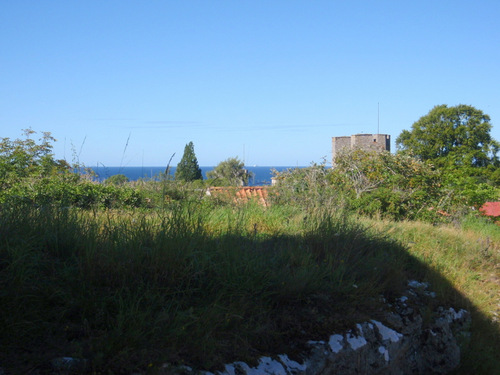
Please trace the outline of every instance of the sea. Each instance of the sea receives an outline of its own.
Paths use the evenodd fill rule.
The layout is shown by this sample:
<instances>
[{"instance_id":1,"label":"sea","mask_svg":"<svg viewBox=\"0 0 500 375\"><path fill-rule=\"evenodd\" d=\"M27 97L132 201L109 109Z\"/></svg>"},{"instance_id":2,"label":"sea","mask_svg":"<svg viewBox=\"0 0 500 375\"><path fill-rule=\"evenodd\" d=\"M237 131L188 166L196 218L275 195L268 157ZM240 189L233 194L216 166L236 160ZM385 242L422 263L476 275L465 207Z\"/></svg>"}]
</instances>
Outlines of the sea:
<instances>
[{"instance_id":1,"label":"sea","mask_svg":"<svg viewBox=\"0 0 500 375\"><path fill-rule=\"evenodd\" d=\"M90 168L95 172L97 181L102 181L116 174L124 174L131 182L139 179L159 179L160 174L165 172L165 167L148 167L144 166L138 167L95 166ZM273 174L273 171L281 172L289 169L300 168L302 167L282 166L278 166L274 167L270 166L247 166L244 168L253 174L249 181L249 186L255 186L270 185ZM206 173L216 168L212 166L202 166L201 169L204 180L207 178ZM174 177L176 167L171 167L169 173Z\"/></svg>"}]
</instances>

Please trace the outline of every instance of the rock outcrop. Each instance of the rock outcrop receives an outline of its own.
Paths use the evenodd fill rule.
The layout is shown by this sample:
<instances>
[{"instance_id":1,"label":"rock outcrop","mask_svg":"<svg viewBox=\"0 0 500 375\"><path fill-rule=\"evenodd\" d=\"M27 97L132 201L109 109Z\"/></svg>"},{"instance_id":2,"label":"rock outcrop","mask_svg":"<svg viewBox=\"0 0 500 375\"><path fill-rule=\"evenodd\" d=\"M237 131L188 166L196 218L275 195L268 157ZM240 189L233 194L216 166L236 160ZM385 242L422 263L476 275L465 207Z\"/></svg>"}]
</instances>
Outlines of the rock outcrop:
<instances>
[{"instance_id":1,"label":"rock outcrop","mask_svg":"<svg viewBox=\"0 0 500 375\"><path fill-rule=\"evenodd\" d=\"M406 294L389 305L384 315L383 323L377 319L359 323L350 331L334 334L324 341L309 341L310 351L302 355L302 360L293 360L284 354L274 357L261 357L258 366L252 367L242 362L236 362L225 366L224 370L214 373L198 371L198 375L255 375L262 374L291 375L378 374L445 374L460 366L460 351L459 342L467 339L470 322L470 315L466 310L438 307L430 311L431 320L425 323L421 311L429 308L428 300L434 298L434 293L428 290L428 284L410 281ZM165 373L194 374L188 367L174 368L165 366Z\"/></svg>"}]
</instances>

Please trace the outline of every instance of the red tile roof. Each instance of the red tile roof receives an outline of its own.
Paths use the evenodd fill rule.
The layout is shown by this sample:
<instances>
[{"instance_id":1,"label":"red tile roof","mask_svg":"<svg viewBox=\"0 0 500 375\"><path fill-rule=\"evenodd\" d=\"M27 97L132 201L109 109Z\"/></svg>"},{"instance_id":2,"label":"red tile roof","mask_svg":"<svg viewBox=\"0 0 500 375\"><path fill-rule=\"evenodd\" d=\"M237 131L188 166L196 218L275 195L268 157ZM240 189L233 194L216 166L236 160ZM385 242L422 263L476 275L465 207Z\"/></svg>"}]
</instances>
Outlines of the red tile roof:
<instances>
[{"instance_id":1,"label":"red tile roof","mask_svg":"<svg viewBox=\"0 0 500 375\"><path fill-rule=\"evenodd\" d=\"M266 207L270 205L267 199L268 195L267 188L266 186L247 186L245 187L210 187L207 192L209 195L216 194L222 194L228 196L234 194L236 202L247 202L252 199L258 199L259 203Z\"/></svg>"},{"instance_id":2,"label":"red tile roof","mask_svg":"<svg viewBox=\"0 0 500 375\"><path fill-rule=\"evenodd\" d=\"M500 217L500 202L487 202L478 210L482 213L487 216L498 217Z\"/></svg>"}]
</instances>

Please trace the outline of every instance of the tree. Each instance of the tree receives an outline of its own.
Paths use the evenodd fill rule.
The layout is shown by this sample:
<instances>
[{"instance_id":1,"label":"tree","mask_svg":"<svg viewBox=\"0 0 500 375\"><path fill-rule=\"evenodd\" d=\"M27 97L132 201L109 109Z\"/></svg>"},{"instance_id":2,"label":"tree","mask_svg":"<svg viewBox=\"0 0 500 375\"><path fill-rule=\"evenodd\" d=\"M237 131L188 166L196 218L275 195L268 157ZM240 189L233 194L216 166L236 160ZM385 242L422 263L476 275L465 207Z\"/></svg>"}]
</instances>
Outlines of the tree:
<instances>
[{"instance_id":1,"label":"tree","mask_svg":"<svg viewBox=\"0 0 500 375\"><path fill-rule=\"evenodd\" d=\"M412 131L404 130L395 141L400 152L406 152L415 156L422 160L429 160L440 166L447 165L462 166L485 167L489 165L497 165L499 161L497 154L500 148L500 144L491 137L490 133L492 126L490 122L490 117L474 107L466 105L459 105L451 108L446 105L440 105L434 107L428 114L422 117L412 125Z\"/></svg>"},{"instance_id":2,"label":"tree","mask_svg":"<svg viewBox=\"0 0 500 375\"><path fill-rule=\"evenodd\" d=\"M31 138L37 133L31 129L23 129L24 139L20 139L12 140L8 138L0 138L0 185L4 185L18 179L30 176L49 176L55 173L69 169L69 165L63 160L55 160L52 152L54 139L49 132L43 132L41 138L37 141Z\"/></svg>"},{"instance_id":3,"label":"tree","mask_svg":"<svg viewBox=\"0 0 500 375\"><path fill-rule=\"evenodd\" d=\"M244 163L237 158L238 157L233 157L221 162L216 166L214 170L208 172L207 175L208 178L217 179L216 184L219 185L244 186L248 184L249 179L253 174L244 168Z\"/></svg>"},{"instance_id":4,"label":"tree","mask_svg":"<svg viewBox=\"0 0 500 375\"><path fill-rule=\"evenodd\" d=\"M175 179L182 181L188 181L201 180L203 179L201 170L198 164L197 159L195 155L193 142L189 142L185 147L183 156L181 160L177 166L175 173Z\"/></svg>"}]
</instances>

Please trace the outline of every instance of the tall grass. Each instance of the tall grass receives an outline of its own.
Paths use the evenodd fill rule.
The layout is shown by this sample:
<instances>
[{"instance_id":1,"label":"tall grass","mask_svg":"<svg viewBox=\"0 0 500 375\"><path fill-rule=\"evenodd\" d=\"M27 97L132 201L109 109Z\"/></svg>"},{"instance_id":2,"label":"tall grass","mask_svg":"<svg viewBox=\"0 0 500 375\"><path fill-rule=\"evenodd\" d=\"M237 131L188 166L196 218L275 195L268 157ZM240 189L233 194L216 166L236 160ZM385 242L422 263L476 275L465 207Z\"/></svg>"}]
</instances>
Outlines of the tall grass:
<instances>
[{"instance_id":1,"label":"tall grass","mask_svg":"<svg viewBox=\"0 0 500 375\"><path fill-rule=\"evenodd\" d=\"M427 267L423 277L432 284L432 289L438 293L440 302L452 305L465 301L462 296L466 297L467 307L472 312L472 334L469 346L464 351L460 374L497 374L500 369L500 357L498 353L500 342L500 231L497 225L483 217L467 216L460 225L443 225L437 226L420 222L398 222L363 219L364 223L406 245L408 249L408 253Z\"/></svg>"},{"instance_id":2,"label":"tall grass","mask_svg":"<svg viewBox=\"0 0 500 375\"><path fill-rule=\"evenodd\" d=\"M405 284L404 265L407 261L402 247L365 229L345 213L319 209L305 214L297 208L278 206L266 209L256 205L215 207L210 204L188 202L184 204L169 204L167 209L154 211L85 211L69 208L21 206L2 206L0 220L0 319L6 324L0 335L1 366L21 371L46 364L50 359L61 355L88 359L88 370L118 372L157 366L164 362L189 364L198 368L213 369L232 360L253 360L258 355L283 350L293 351L307 340L324 337L325 333L350 326L360 319L372 316L378 311L381 292L389 295L401 291Z\"/></svg>"}]
</instances>

